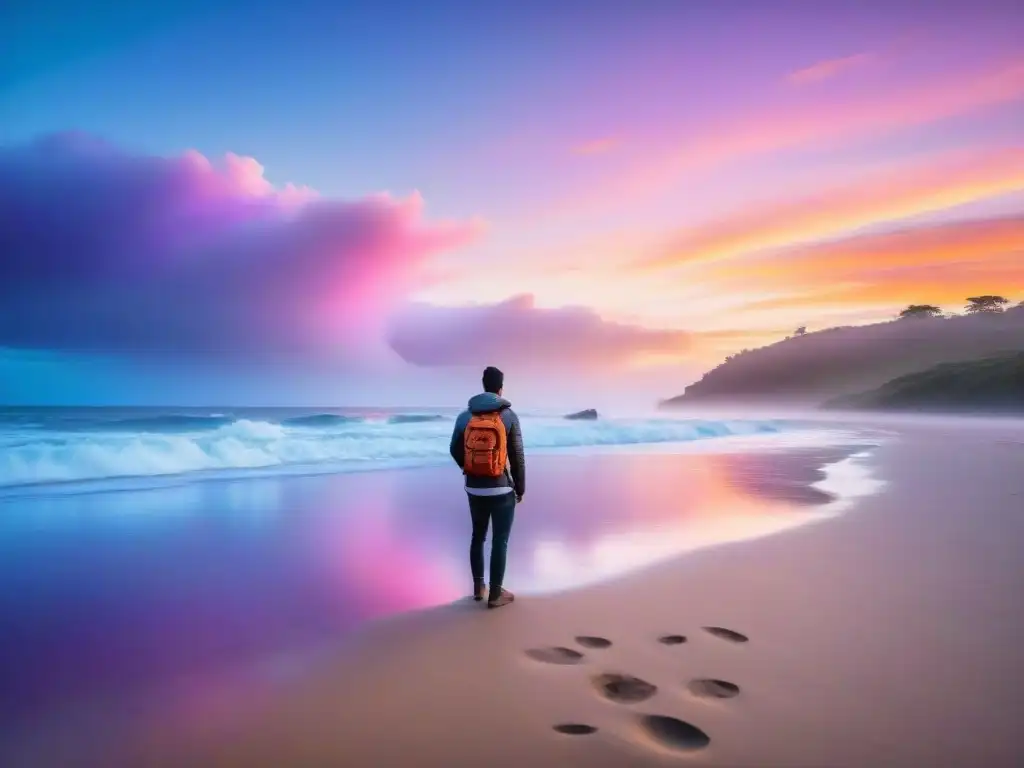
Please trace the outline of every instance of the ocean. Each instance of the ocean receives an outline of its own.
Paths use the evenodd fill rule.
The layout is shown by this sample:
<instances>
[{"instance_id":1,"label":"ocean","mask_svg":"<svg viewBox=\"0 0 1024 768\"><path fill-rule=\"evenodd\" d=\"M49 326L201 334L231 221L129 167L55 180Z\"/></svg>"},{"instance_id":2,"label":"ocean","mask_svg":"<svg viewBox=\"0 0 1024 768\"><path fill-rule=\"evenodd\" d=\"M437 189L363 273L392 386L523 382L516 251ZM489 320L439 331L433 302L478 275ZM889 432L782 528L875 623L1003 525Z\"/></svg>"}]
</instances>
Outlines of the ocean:
<instances>
[{"instance_id":1,"label":"ocean","mask_svg":"<svg viewBox=\"0 0 1024 768\"><path fill-rule=\"evenodd\" d=\"M0 493L39 485L131 481L131 487L198 479L264 476L270 474L317 474L424 466L448 462L448 443L456 409L229 408L0 407ZM520 413L525 445L530 453L683 443L732 436L775 434L794 428L785 420L715 420L659 416L573 421L554 415Z\"/></svg>"}]
</instances>

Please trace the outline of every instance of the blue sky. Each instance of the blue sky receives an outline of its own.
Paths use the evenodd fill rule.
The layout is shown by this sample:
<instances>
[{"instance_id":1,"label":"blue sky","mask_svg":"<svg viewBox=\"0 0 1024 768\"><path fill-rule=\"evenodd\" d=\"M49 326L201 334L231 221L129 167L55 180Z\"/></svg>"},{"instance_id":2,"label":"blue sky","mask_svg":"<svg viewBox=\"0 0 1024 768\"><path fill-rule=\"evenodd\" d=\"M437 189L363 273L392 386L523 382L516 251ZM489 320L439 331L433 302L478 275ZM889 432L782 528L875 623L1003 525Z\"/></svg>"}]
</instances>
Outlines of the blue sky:
<instances>
[{"instance_id":1,"label":"blue sky","mask_svg":"<svg viewBox=\"0 0 1024 768\"><path fill-rule=\"evenodd\" d=\"M612 337L643 339L641 379L671 380L670 392L738 347L769 343L797 325L821 328L836 319L875 322L917 298L956 308L962 289L1024 290L1024 278L1007 266L1007 253L992 253L990 271L966 276L938 250L914 254L930 271L916 284L883 285L879 269L860 274L787 272L786 284L750 280L742 262L780 249L775 230L791 233L786 249L946 220L1019 215L1023 184L1012 174L1024 127L1024 22L1017 3L1007 2L744 2L463 2L66 2L9 3L0 13L0 148L21 146L39 136L72 129L96 136L135 156L176 157L193 148L214 162L229 153L257 159L270 183L310 186L326 199L357 201L377 192L423 196L425 223L482 221L487 233L468 245L431 255L432 278L415 283L409 298L442 306L506 302L528 294L522 328L534 328L532 314L582 306L596 315L597 350ZM175 399L317 399L343 389L354 396L360 385L317 367L323 385L304 383L311 374L266 371L258 389L230 369L209 372L193 362L167 361L159 376L135 359L34 348L0 354L7 399ZM695 241L737 264L693 267L675 256L654 277L635 266ZM881 199L904 184L905 197L867 212L848 210L871 171ZM842 208L841 224L825 230L798 207L801 201ZM921 169L949 167L947 190ZM837 284L861 286L847 297L820 292ZM688 340L675 351L662 348L665 335ZM650 372L652 354L672 368ZM992 236L978 241L977 252L992 248ZM736 252L731 239L754 244Z\"/></svg>"}]
</instances>

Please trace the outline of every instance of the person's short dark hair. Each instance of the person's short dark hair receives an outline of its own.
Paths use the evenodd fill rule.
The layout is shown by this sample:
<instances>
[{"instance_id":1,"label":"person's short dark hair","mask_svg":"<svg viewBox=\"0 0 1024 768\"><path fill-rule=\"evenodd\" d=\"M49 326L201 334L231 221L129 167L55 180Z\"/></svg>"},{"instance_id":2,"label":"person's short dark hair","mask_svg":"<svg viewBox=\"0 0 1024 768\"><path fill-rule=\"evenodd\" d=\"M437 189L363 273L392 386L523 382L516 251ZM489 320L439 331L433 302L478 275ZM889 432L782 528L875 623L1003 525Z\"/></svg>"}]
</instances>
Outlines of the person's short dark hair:
<instances>
[{"instance_id":1,"label":"person's short dark hair","mask_svg":"<svg viewBox=\"0 0 1024 768\"><path fill-rule=\"evenodd\" d=\"M482 382L484 391L496 394L503 388L504 373L496 367L490 366L483 371Z\"/></svg>"}]
</instances>

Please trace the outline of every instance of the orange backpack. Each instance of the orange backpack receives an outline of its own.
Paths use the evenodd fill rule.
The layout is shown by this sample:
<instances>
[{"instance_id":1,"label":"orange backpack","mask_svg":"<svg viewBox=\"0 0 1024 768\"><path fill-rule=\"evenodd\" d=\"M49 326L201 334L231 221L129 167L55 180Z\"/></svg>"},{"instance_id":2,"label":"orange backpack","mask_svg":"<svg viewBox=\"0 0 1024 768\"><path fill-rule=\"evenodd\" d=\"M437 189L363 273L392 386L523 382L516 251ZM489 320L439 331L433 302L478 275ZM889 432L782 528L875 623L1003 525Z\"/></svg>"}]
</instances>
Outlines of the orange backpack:
<instances>
[{"instance_id":1,"label":"orange backpack","mask_svg":"<svg viewBox=\"0 0 1024 768\"><path fill-rule=\"evenodd\" d=\"M504 473L507 462L507 434L499 411L489 413L473 414L464 432L464 470L467 475L498 478Z\"/></svg>"}]
</instances>

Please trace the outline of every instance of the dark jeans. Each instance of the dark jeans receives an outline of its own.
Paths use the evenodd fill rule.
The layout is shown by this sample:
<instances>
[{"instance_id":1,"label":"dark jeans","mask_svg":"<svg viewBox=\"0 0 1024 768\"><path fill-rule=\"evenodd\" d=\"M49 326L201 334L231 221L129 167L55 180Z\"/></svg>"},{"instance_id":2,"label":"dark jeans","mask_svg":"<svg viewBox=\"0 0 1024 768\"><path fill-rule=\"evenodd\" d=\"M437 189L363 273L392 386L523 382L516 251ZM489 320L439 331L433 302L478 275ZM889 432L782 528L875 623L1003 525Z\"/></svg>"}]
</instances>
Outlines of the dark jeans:
<instances>
[{"instance_id":1,"label":"dark jeans","mask_svg":"<svg viewBox=\"0 0 1024 768\"><path fill-rule=\"evenodd\" d=\"M493 521L493 526L490 565L490 588L493 594L502 586L505 572L508 540L513 522L516 503L515 494L511 492L495 496L480 496L468 495L472 522L472 536L470 550L470 562L474 581L481 582L484 578L484 560L483 549L489 524Z\"/></svg>"}]
</instances>

